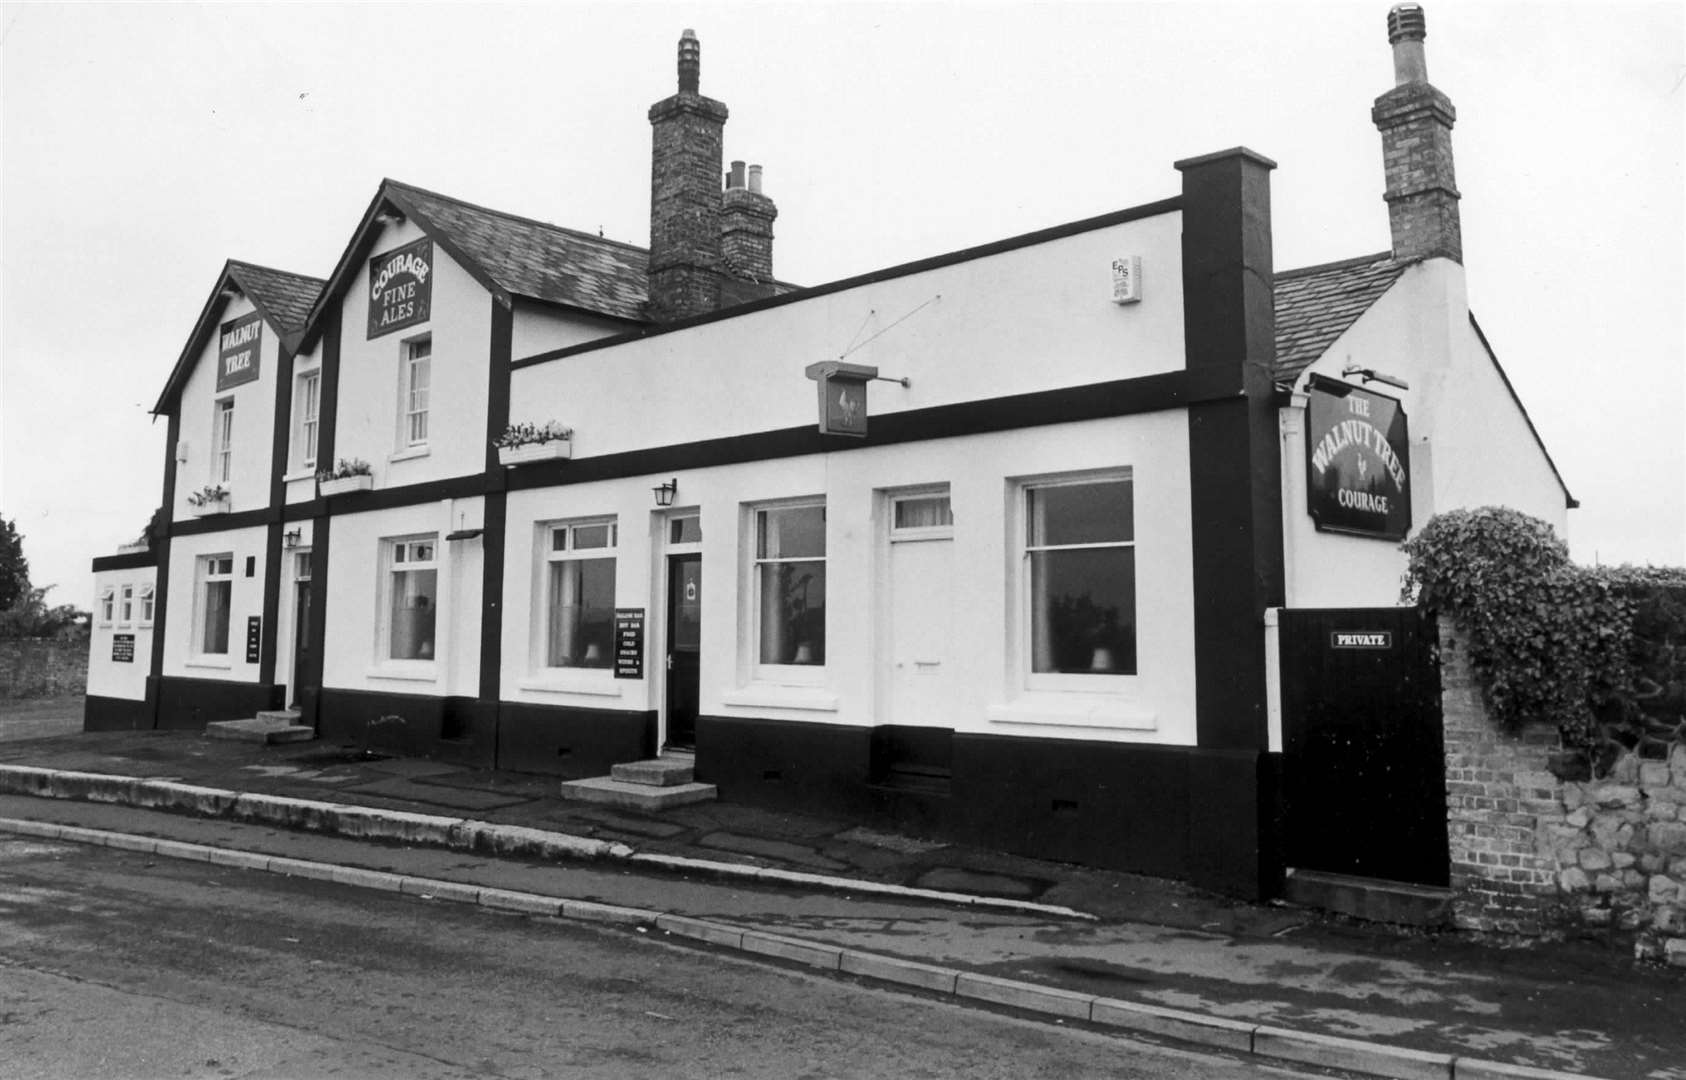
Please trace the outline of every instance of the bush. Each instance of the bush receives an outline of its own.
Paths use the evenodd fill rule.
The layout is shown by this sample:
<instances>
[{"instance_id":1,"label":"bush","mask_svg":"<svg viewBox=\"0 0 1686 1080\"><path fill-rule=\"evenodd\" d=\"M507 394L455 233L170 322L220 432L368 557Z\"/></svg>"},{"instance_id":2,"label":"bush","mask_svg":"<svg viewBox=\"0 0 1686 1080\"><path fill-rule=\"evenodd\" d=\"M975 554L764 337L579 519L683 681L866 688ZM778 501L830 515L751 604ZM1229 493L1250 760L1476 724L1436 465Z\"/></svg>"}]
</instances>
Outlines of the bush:
<instances>
[{"instance_id":1,"label":"bush","mask_svg":"<svg viewBox=\"0 0 1686 1080\"><path fill-rule=\"evenodd\" d=\"M1568 747L1596 751L1604 741L1600 724L1628 722L1633 711L1634 685L1630 659L1634 604L1609 571L1572 565L1565 545L1544 522L1507 508L1486 507L1439 514L1403 546L1409 558L1402 598L1451 616L1467 636L1471 661L1491 716L1512 732L1528 721L1554 724Z\"/></svg>"}]
</instances>

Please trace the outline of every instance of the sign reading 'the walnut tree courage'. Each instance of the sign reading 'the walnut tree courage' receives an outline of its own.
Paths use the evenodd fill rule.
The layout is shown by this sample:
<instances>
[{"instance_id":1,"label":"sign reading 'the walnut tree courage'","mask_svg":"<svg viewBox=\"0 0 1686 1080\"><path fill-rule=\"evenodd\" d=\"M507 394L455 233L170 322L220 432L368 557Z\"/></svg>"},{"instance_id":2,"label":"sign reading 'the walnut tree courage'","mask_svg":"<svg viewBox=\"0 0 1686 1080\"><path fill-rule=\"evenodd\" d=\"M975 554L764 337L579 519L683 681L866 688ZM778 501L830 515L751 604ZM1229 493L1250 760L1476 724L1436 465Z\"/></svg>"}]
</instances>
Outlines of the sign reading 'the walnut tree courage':
<instances>
[{"instance_id":1,"label":"sign reading 'the walnut tree courage'","mask_svg":"<svg viewBox=\"0 0 1686 1080\"><path fill-rule=\"evenodd\" d=\"M425 238L371 259L369 269L368 339L427 322L430 317L434 254L432 241Z\"/></svg>"},{"instance_id":2,"label":"sign reading 'the walnut tree courage'","mask_svg":"<svg viewBox=\"0 0 1686 1080\"><path fill-rule=\"evenodd\" d=\"M1334 380L1314 378L1309 387L1306 420L1307 491L1308 511L1318 529L1392 540L1402 539L1411 527L1407 417L1399 401Z\"/></svg>"}]
</instances>

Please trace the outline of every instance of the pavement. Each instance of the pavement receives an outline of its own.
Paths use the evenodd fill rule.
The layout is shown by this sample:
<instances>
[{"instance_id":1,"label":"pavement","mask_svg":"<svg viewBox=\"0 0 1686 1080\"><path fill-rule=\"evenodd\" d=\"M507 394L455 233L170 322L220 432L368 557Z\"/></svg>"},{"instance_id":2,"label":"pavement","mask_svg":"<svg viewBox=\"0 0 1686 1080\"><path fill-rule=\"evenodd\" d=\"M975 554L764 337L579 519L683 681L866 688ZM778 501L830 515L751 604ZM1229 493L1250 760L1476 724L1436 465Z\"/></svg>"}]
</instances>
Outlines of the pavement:
<instances>
[{"instance_id":1,"label":"pavement","mask_svg":"<svg viewBox=\"0 0 1686 1080\"><path fill-rule=\"evenodd\" d=\"M1562 1076L1686 1080L1686 971L1638 966L1624 947L1594 939L1539 943L1382 927L1281 904L1251 904L1169 881L1033 859L887 832L855 822L715 802L654 813L562 801L556 778L482 770L316 742L275 746L209 740L193 732L103 732L7 738L0 720L0 832L80 841L546 915L595 921L1031 1015L1356 1074L1467 1079Z\"/></svg>"}]
</instances>

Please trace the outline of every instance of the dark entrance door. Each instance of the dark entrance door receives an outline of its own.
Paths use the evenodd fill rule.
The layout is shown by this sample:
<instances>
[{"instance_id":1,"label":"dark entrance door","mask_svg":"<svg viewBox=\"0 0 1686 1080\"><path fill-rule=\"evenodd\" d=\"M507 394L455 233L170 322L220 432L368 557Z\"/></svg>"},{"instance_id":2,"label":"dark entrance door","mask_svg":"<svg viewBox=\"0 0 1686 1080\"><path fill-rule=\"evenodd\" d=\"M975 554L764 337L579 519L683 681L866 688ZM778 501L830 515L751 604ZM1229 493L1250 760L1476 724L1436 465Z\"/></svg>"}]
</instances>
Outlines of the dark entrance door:
<instances>
[{"instance_id":1,"label":"dark entrance door","mask_svg":"<svg viewBox=\"0 0 1686 1080\"><path fill-rule=\"evenodd\" d=\"M1288 865L1298 868L1438 886L1448 884L1449 861L1439 671L1434 657L1435 623L1413 608L1283 610L1280 625L1283 716L1285 846Z\"/></svg>"},{"instance_id":2,"label":"dark entrance door","mask_svg":"<svg viewBox=\"0 0 1686 1080\"><path fill-rule=\"evenodd\" d=\"M668 556L667 577L666 742L669 747L690 747L694 745L699 692L701 588L701 554Z\"/></svg>"},{"instance_id":3,"label":"dark entrance door","mask_svg":"<svg viewBox=\"0 0 1686 1080\"><path fill-rule=\"evenodd\" d=\"M301 682L301 673L307 669L310 654L309 635L312 590L310 579L297 581L295 588L294 639L294 652L289 689L290 705L297 706L300 700Z\"/></svg>"}]
</instances>

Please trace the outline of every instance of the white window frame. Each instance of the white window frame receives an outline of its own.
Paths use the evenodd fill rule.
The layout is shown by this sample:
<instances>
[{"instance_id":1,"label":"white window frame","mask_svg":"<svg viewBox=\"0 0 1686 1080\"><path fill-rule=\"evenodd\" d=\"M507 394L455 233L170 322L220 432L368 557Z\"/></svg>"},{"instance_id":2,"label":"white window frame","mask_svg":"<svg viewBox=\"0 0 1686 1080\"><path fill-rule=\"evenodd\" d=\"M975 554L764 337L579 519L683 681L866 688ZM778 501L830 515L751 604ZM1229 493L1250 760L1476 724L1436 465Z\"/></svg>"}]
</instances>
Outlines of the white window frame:
<instances>
[{"instance_id":1,"label":"white window frame","mask_svg":"<svg viewBox=\"0 0 1686 1080\"><path fill-rule=\"evenodd\" d=\"M399 454L424 452L428 448L431 426L430 409L433 384L432 375L432 335L428 334L402 341L401 349L399 385L397 446ZM422 373L423 386L417 387L417 372Z\"/></svg>"},{"instance_id":2,"label":"white window frame","mask_svg":"<svg viewBox=\"0 0 1686 1080\"><path fill-rule=\"evenodd\" d=\"M1014 619L1016 667L1020 674L1020 684L1026 691L1071 691L1093 693L1132 692L1140 679L1141 635L1139 592L1139 562L1136 567L1137 609L1132 615L1136 629L1135 673L1115 673L1035 672L1033 654L1034 645L1031 555L1037 551L1112 549L1136 549L1136 528L1128 540L1064 545L1033 545L1030 541L1031 520L1030 496L1033 491L1131 480L1132 509L1135 501L1134 474L1130 467L1072 473L1022 479L1013 485L1014 593L1016 600Z\"/></svg>"},{"instance_id":3,"label":"white window frame","mask_svg":"<svg viewBox=\"0 0 1686 1080\"><path fill-rule=\"evenodd\" d=\"M764 564L783 562L819 562L827 567L827 587L829 593L829 541L822 555L781 558L762 558L759 551L761 515L766 513L819 507L827 525L821 535L829 540L829 513L824 495L746 505L744 523L744 573L748 586L744 591L748 605L747 617L744 621L746 637L742 644L753 681L772 685L817 687L824 685L829 658L813 664L777 664L762 662L761 619L762 596L760 567ZM827 644L830 638L829 595L827 601Z\"/></svg>"},{"instance_id":4,"label":"white window frame","mask_svg":"<svg viewBox=\"0 0 1686 1080\"><path fill-rule=\"evenodd\" d=\"M602 667L550 664L551 644L550 580L553 566L564 562L608 559L613 565L613 573L618 575L620 564L618 517L612 515L548 521L540 524L537 532L538 564L532 591L536 620L535 632L531 636L534 651L531 657L531 668L534 673L555 678L560 674L590 682L611 679L614 672L613 641L610 645L611 653ZM578 530L606 527L608 531L608 544L602 547L579 548L575 546ZM555 535L560 531L567 536L563 550L555 550Z\"/></svg>"},{"instance_id":5,"label":"white window frame","mask_svg":"<svg viewBox=\"0 0 1686 1080\"><path fill-rule=\"evenodd\" d=\"M232 480L233 430L235 400L233 396L217 398L214 406L211 463L211 483L226 485Z\"/></svg>"},{"instance_id":6,"label":"white window frame","mask_svg":"<svg viewBox=\"0 0 1686 1080\"><path fill-rule=\"evenodd\" d=\"M140 586L138 594L140 609L138 625L143 628L152 626L155 614L155 585L148 583Z\"/></svg>"},{"instance_id":7,"label":"white window frame","mask_svg":"<svg viewBox=\"0 0 1686 1080\"><path fill-rule=\"evenodd\" d=\"M431 678L436 671L449 621L441 611L447 577L437 531L384 538L380 541L379 580L376 595L377 610L376 617L375 674ZM418 658L396 658L392 656L392 605L396 574L429 570L435 572L433 656ZM429 559L416 559L416 545L428 545L432 551ZM398 557L400 551L404 552L404 559Z\"/></svg>"},{"instance_id":8,"label":"white window frame","mask_svg":"<svg viewBox=\"0 0 1686 1080\"><path fill-rule=\"evenodd\" d=\"M952 539L954 535L954 526L951 491L948 485L931 485L918 488L905 489L888 492L886 500L886 523L889 541L893 543L911 541ZM929 526L897 526L898 508L903 504L929 501L934 499L941 499L948 503L949 513L947 522Z\"/></svg>"},{"instance_id":9,"label":"white window frame","mask_svg":"<svg viewBox=\"0 0 1686 1080\"><path fill-rule=\"evenodd\" d=\"M132 625L134 621L134 604L135 596L133 584L125 584L119 587L118 598L118 625L126 627Z\"/></svg>"},{"instance_id":10,"label":"white window frame","mask_svg":"<svg viewBox=\"0 0 1686 1080\"><path fill-rule=\"evenodd\" d=\"M114 622L116 599L116 587L108 586L101 591L100 600L99 626L111 626Z\"/></svg>"},{"instance_id":11,"label":"white window frame","mask_svg":"<svg viewBox=\"0 0 1686 1080\"><path fill-rule=\"evenodd\" d=\"M296 374L294 410L297 421L295 432L295 460L298 471L313 470L317 464L319 445L321 393L321 367L316 366Z\"/></svg>"},{"instance_id":12,"label":"white window frame","mask_svg":"<svg viewBox=\"0 0 1686 1080\"><path fill-rule=\"evenodd\" d=\"M229 667L232 663L232 608L234 572L234 557L231 551L199 556L196 565L195 606L192 628L191 654L201 666ZM221 652L208 652L204 647L210 614L209 599L211 585L228 582L228 601L223 612L229 621L225 633L225 649Z\"/></svg>"}]
</instances>

